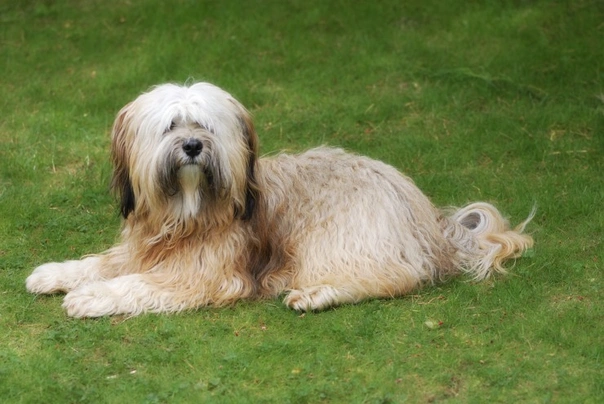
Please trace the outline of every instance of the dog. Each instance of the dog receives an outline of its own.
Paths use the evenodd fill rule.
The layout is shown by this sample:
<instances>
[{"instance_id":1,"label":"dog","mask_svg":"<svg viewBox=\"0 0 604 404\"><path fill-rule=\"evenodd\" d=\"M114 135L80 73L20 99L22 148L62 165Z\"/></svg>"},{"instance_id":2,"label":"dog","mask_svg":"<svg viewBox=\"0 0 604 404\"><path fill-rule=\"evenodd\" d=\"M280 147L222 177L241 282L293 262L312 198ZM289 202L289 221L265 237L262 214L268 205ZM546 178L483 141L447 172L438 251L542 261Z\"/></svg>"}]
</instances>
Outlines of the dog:
<instances>
[{"instance_id":1,"label":"dog","mask_svg":"<svg viewBox=\"0 0 604 404\"><path fill-rule=\"evenodd\" d=\"M242 299L275 298L284 294L284 305L298 311L317 311L370 298L388 298L403 295L427 284L465 273L479 281L495 272L504 273L503 262L518 257L534 243L523 231L535 212L513 230L495 206L481 201L447 213L436 208L409 178L387 164L335 148L321 147L296 155L284 154L258 158L258 139L249 112L227 92L209 83L196 83L184 86L165 84L152 88L121 109L112 128L111 151L113 167L112 188L120 202L123 219L120 242L103 253L61 263L47 263L36 268L26 281L27 291L37 294L66 293L63 306L69 316L78 317L174 312L208 306L224 306Z\"/></svg>"}]
</instances>

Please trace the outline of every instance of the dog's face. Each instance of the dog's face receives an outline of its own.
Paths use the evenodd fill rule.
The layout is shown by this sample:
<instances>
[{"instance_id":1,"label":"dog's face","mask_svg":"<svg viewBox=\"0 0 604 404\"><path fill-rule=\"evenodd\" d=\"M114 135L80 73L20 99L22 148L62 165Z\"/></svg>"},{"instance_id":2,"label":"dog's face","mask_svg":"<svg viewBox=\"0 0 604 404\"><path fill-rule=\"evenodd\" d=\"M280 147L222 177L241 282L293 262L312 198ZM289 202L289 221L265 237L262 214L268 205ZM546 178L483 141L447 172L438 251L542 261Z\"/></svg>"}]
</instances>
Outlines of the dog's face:
<instances>
[{"instance_id":1,"label":"dog's face","mask_svg":"<svg viewBox=\"0 0 604 404\"><path fill-rule=\"evenodd\" d=\"M247 218L251 215L257 190L254 177L257 151L257 138L249 115L243 106L227 93L219 88L207 83L198 83L188 87L169 84L159 86L140 96L120 111L114 124L112 136L112 157L114 168L112 186L121 199L121 212L126 219L131 213L142 214L163 215L165 220L183 221L196 216L205 210L216 208L224 212L230 210L235 218Z\"/></svg>"}]
</instances>

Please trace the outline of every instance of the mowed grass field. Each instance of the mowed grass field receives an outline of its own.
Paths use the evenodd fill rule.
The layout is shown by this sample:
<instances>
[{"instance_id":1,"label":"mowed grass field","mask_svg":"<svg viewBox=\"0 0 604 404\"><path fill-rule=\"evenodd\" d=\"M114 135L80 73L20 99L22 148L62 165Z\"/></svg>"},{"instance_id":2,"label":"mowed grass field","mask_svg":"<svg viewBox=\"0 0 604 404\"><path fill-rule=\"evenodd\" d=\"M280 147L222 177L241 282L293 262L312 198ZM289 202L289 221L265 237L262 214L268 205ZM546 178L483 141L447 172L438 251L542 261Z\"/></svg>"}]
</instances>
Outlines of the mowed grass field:
<instances>
[{"instance_id":1,"label":"mowed grass field","mask_svg":"<svg viewBox=\"0 0 604 404\"><path fill-rule=\"evenodd\" d=\"M370 2L334 1L17 1L1 0L0 13L0 401L4 403L203 403L429 403L433 402L506 403L598 403L604 396L603 226L604 222L604 2L591 0L491 1L386 0ZM117 203L107 190L111 175L108 150L110 127L119 108L156 83L208 80L235 95L253 113L263 155L285 150L296 152L325 143L388 162L413 178L437 206L461 205L478 199L495 203L515 224L523 220L536 203L539 211L528 229L537 241L533 250L510 267L510 273L478 284L462 278L426 287L404 298L370 301L303 316L284 307L280 301L242 302L227 308L205 308L180 314L74 320L66 317L61 308L62 296L35 297L25 292L24 280L36 265L102 251L116 242L120 224Z\"/></svg>"}]
</instances>

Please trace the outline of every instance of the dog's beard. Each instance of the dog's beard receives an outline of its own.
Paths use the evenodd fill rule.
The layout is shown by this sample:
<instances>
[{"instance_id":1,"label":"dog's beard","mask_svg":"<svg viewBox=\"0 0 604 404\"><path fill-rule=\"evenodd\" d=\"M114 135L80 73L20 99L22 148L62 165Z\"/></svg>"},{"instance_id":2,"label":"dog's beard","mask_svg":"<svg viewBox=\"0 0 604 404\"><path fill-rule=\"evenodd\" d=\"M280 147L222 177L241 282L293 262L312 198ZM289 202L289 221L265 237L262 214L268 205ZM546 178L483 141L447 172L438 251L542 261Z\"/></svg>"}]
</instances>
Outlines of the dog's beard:
<instances>
[{"instance_id":1,"label":"dog's beard","mask_svg":"<svg viewBox=\"0 0 604 404\"><path fill-rule=\"evenodd\" d=\"M181 167L177 172L177 177L180 190L179 194L181 201L180 201L184 215L187 216L195 215L201 206L204 195L203 189L208 189L208 182L206 177L199 166L195 164L188 164Z\"/></svg>"},{"instance_id":2,"label":"dog's beard","mask_svg":"<svg viewBox=\"0 0 604 404\"><path fill-rule=\"evenodd\" d=\"M189 191L193 189L198 190L201 183L201 177L204 171L206 171L207 159L200 155L193 158L182 154L184 154L179 146L170 147L169 152L165 154L163 161L157 164L158 170L157 180L159 188L164 195L172 198L184 190Z\"/></svg>"},{"instance_id":3,"label":"dog's beard","mask_svg":"<svg viewBox=\"0 0 604 404\"><path fill-rule=\"evenodd\" d=\"M203 204L207 204L211 194L208 178L213 176L209 173L210 169L197 158L183 158L178 151L168 155L164 163L160 165L158 176L158 188L168 204L172 206L172 210L176 210L177 216L184 218L197 215Z\"/></svg>"},{"instance_id":4,"label":"dog's beard","mask_svg":"<svg viewBox=\"0 0 604 404\"><path fill-rule=\"evenodd\" d=\"M198 216L201 210L211 207L212 204L216 204L226 197L227 190L230 185L226 183L223 173L225 169L220 165L209 144L205 141L202 153L197 156L191 157L182 152L181 144L176 144L169 148L169 152L164 154L163 161L157 165L158 169L157 176L157 187L163 198L168 204L173 214L182 220Z\"/></svg>"}]
</instances>

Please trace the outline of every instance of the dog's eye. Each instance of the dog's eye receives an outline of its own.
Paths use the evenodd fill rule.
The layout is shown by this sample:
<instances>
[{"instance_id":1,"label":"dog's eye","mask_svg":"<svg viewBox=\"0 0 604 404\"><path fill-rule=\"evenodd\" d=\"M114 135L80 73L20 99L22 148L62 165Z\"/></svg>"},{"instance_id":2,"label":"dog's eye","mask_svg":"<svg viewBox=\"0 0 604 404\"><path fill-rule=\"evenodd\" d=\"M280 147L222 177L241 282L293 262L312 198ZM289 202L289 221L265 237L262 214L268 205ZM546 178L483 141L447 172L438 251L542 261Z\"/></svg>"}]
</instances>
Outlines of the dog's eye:
<instances>
[{"instance_id":1,"label":"dog's eye","mask_svg":"<svg viewBox=\"0 0 604 404\"><path fill-rule=\"evenodd\" d=\"M176 126L175 122L173 121L172 121L169 126L164 132L164 134L165 134L173 130Z\"/></svg>"},{"instance_id":2,"label":"dog's eye","mask_svg":"<svg viewBox=\"0 0 604 404\"><path fill-rule=\"evenodd\" d=\"M207 125L206 125L199 123L200 128L213 134L215 132Z\"/></svg>"}]
</instances>

